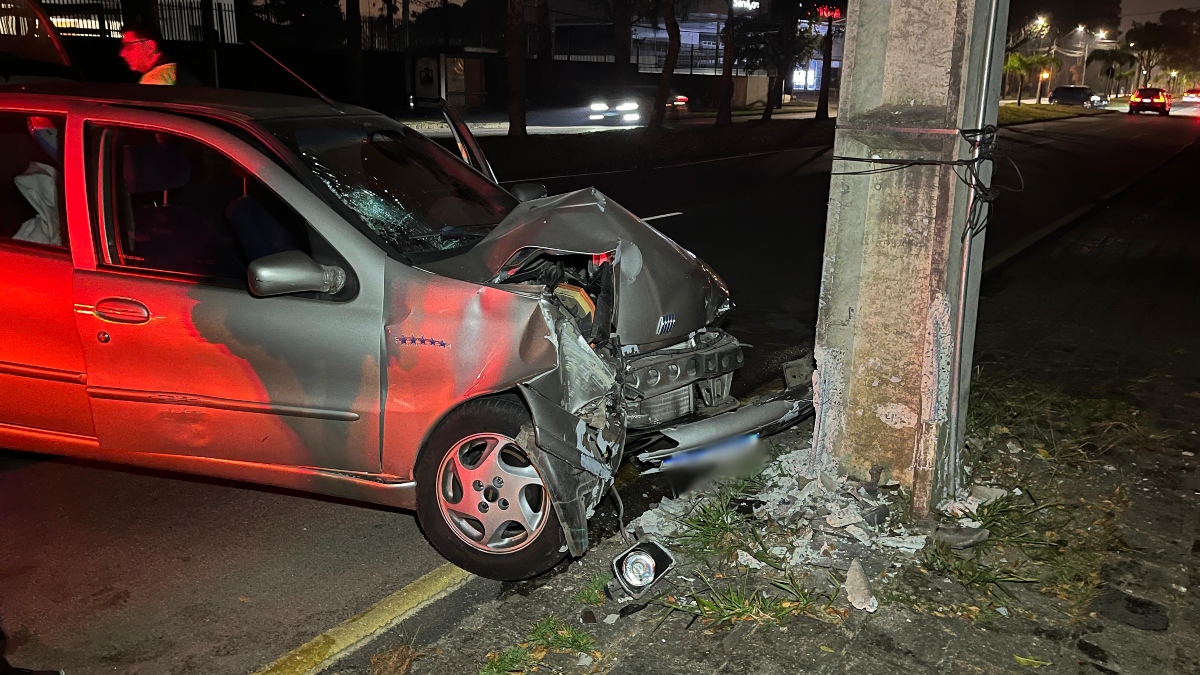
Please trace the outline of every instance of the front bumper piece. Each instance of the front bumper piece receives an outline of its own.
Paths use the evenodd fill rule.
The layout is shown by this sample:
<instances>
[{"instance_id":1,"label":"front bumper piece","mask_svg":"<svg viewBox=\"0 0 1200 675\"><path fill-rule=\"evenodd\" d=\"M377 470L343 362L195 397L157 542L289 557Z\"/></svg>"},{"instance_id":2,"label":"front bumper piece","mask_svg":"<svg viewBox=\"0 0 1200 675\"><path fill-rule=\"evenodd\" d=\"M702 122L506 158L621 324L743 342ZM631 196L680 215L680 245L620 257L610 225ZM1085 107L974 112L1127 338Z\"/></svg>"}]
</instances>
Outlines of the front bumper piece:
<instances>
[{"instance_id":1,"label":"front bumper piece","mask_svg":"<svg viewBox=\"0 0 1200 675\"><path fill-rule=\"evenodd\" d=\"M786 392L778 398L742 407L736 410L686 424L662 429L657 432L661 437L650 449L637 455L639 461L654 467L642 473L653 473L661 470L663 464L680 459L685 455L702 453L710 449L737 446L736 440L752 436L763 437L779 432L808 417L813 413L812 395L802 396L795 392Z\"/></svg>"}]
</instances>

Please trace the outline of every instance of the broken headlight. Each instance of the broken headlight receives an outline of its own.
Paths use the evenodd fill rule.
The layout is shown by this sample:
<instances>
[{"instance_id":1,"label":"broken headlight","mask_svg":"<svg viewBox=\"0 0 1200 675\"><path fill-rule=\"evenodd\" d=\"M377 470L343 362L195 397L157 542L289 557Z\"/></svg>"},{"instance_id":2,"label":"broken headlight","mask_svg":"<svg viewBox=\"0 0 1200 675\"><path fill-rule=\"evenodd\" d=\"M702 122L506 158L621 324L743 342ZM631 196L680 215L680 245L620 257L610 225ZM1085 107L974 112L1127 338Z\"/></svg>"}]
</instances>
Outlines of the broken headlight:
<instances>
[{"instance_id":1,"label":"broken headlight","mask_svg":"<svg viewBox=\"0 0 1200 675\"><path fill-rule=\"evenodd\" d=\"M634 545L615 558L612 565L614 575L625 592L635 599L640 598L676 564L674 558L665 548L653 541L644 541Z\"/></svg>"}]
</instances>

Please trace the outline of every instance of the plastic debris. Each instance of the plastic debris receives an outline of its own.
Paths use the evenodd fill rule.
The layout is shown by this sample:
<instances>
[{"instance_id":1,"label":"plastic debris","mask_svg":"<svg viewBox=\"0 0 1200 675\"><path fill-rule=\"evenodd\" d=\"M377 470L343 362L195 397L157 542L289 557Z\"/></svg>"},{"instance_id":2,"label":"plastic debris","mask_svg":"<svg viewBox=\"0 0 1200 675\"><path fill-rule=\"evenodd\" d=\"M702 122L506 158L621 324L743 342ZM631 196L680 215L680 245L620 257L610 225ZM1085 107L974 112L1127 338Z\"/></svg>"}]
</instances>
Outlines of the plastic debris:
<instances>
[{"instance_id":1,"label":"plastic debris","mask_svg":"<svg viewBox=\"0 0 1200 675\"><path fill-rule=\"evenodd\" d=\"M578 659L576 663L577 666L587 667L593 665L594 661L594 658L588 654L581 654Z\"/></svg>"},{"instance_id":2,"label":"plastic debris","mask_svg":"<svg viewBox=\"0 0 1200 675\"><path fill-rule=\"evenodd\" d=\"M848 599L854 608L874 613L878 608L878 601L873 595L866 573L860 561L856 559L851 563L847 573L846 580L844 584Z\"/></svg>"},{"instance_id":3,"label":"plastic debris","mask_svg":"<svg viewBox=\"0 0 1200 675\"><path fill-rule=\"evenodd\" d=\"M934 541L948 544L953 549L959 550L969 548L985 541L990 537L990 531L985 528L968 528L948 526L941 526L932 534Z\"/></svg>"},{"instance_id":4,"label":"plastic debris","mask_svg":"<svg viewBox=\"0 0 1200 675\"><path fill-rule=\"evenodd\" d=\"M614 613L608 615L603 619L603 623L608 625L612 625L616 623L619 618L619 615Z\"/></svg>"},{"instance_id":5,"label":"plastic debris","mask_svg":"<svg viewBox=\"0 0 1200 675\"><path fill-rule=\"evenodd\" d=\"M969 496L974 498L980 506L988 504L1008 495L1008 490L1003 488L978 485L974 485L969 491Z\"/></svg>"},{"instance_id":6,"label":"plastic debris","mask_svg":"<svg viewBox=\"0 0 1200 675\"><path fill-rule=\"evenodd\" d=\"M597 623L597 619L593 610L589 609L584 609L581 614L581 623L586 624L593 624Z\"/></svg>"}]
</instances>

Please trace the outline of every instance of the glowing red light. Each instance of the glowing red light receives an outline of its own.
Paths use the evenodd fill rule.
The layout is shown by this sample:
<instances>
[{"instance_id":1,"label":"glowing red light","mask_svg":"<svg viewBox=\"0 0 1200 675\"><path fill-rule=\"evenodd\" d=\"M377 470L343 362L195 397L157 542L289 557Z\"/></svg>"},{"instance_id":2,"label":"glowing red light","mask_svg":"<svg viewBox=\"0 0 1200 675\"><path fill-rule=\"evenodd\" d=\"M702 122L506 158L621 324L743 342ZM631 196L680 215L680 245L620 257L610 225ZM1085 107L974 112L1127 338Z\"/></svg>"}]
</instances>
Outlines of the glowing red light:
<instances>
[{"instance_id":1,"label":"glowing red light","mask_svg":"<svg viewBox=\"0 0 1200 675\"><path fill-rule=\"evenodd\" d=\"M817 9L818 16L822 19L832 19L837 20L842 18L842 14L840 8L825 6L818 6Z\"/></svg>"},{"instance_id":2,"label":"glowing red light","mask_svg":"<svg viewBox=\"0 0 1200 675\"><path fill-rule=\"evenodd\" d=\"M613 258L613 254L611 253L592 254L592 266L598 267L606 262L611 262Z\"/></svg>"}]
</instances>

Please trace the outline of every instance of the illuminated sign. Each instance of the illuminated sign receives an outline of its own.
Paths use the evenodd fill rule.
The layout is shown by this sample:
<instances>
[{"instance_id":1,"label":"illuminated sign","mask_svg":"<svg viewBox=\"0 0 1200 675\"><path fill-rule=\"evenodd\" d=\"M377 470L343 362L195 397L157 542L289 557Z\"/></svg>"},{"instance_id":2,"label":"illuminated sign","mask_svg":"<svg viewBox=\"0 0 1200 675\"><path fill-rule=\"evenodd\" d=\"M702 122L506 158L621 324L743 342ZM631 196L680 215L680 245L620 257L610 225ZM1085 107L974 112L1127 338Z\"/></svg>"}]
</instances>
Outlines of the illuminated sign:
<instances>
[{"instance_id":1,"label":"illuminated sign","mask_svg":"<svg viewBox=\"0 0 1200 675\"><path fill-rule=\"evenodd\" d=\"M733 0L733 8L737 10L753 11L760 8L761 4L758 0Z\"/></svg>"},{"instance_id":2,"label":"illuminated sign","mask_svg":"<svg viewBox=\"0 0 1200 675\"><path fill-rule=\"evenodd\" d=\"M817 7L818 16L822 19L828 19L839 20L843 17L840 8L824 6ZM736 6L736 2L739 0L735 0L735 8Z\"/></svg>"}]
</instances>

